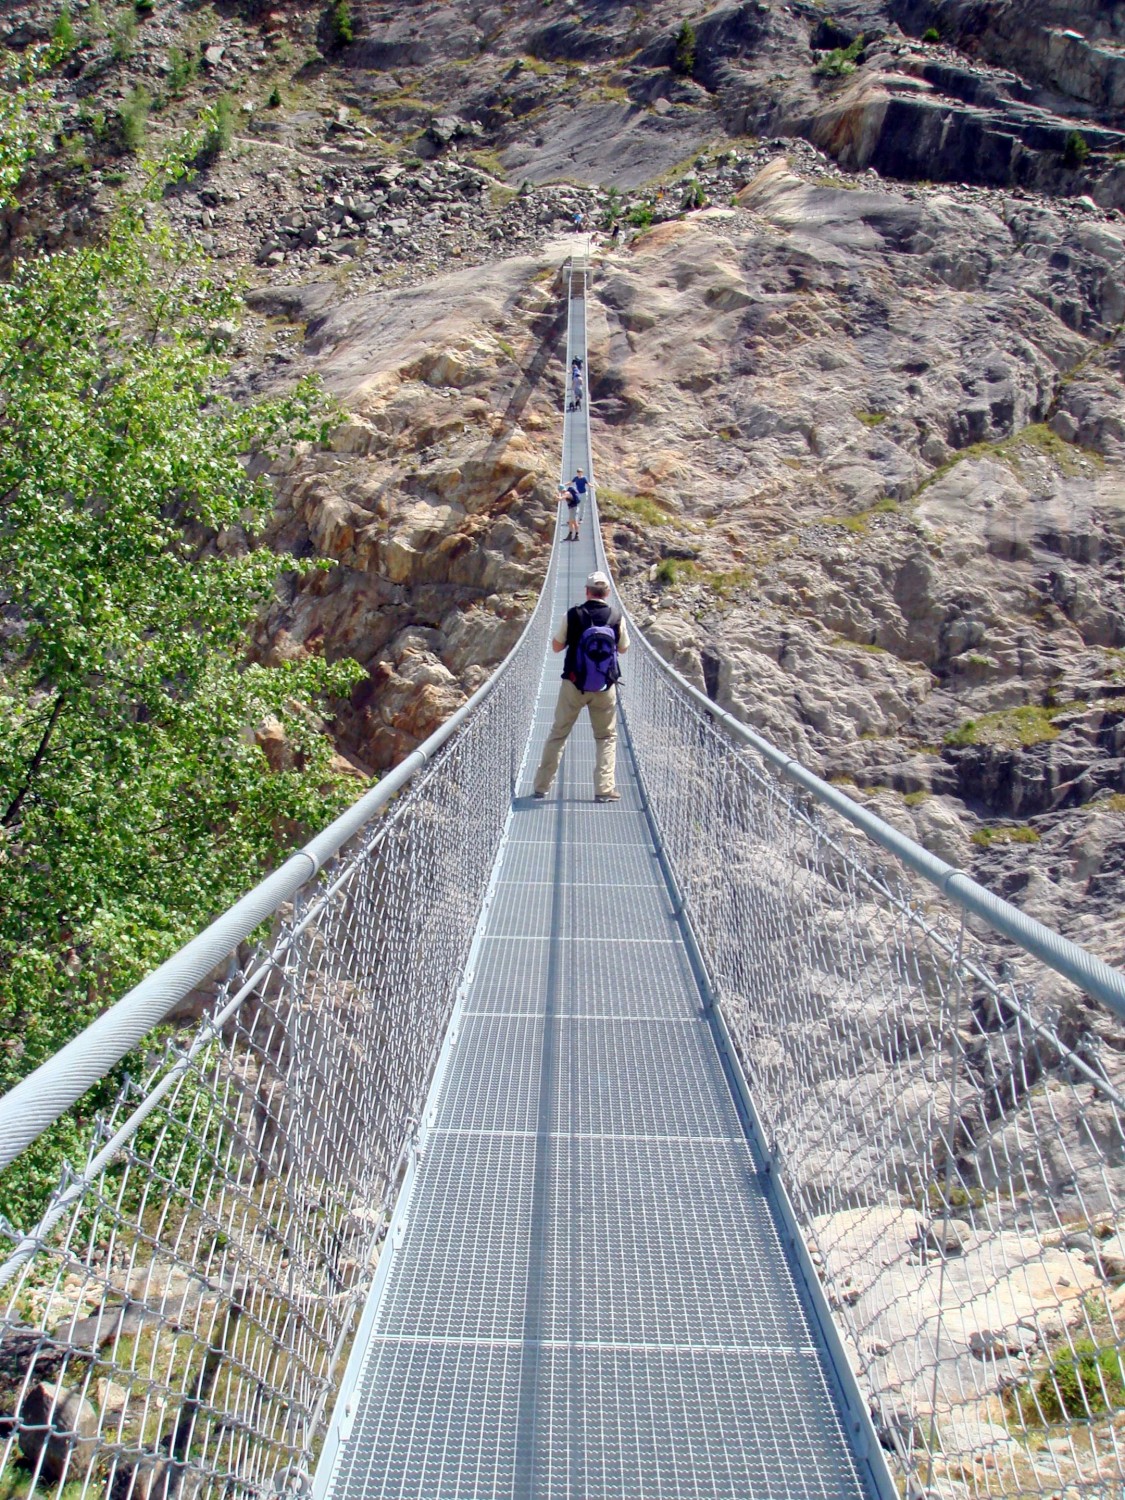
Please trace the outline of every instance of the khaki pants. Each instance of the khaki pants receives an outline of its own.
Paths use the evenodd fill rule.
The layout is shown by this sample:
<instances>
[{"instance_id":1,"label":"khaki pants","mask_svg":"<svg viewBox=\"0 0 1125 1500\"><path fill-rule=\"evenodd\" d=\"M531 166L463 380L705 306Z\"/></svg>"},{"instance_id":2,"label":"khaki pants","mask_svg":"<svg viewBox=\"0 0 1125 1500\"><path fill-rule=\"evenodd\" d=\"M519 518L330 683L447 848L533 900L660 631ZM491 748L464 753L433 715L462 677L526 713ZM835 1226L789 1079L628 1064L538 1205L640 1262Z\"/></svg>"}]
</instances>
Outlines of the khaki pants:
<instances>
[{"instance_id":1,"label":"khaki pants","mask_svg":"<svg viewBox=\"0 0 1125 1500\"><path fill-rule=\"evenodd\" d=\"M565 744L583 707L588 708L595 744L594 795L601 795L615 790L616 728L616 690L614 685L599 692L580 692L574 684L564 678L561 684L551 733L544 747L540 764L535 777L534 790L544 794L553 782Z\"/></svg>"}]
</instances>

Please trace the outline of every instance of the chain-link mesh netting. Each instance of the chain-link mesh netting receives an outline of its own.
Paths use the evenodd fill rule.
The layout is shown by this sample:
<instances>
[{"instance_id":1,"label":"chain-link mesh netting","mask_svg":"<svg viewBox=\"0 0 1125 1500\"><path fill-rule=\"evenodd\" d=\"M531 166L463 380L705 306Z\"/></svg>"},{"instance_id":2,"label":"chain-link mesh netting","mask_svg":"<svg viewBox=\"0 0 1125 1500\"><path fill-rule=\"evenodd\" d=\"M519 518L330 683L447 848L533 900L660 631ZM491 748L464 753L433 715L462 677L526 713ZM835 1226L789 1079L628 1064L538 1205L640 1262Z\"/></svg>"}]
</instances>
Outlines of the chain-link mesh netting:
<instances>
[{"instance_id":1,"label":"chain-link mesh netting","mask_svg":"<svg viewBox=\"0 0 1125 1500\"><path fill-rule=\"evenodd\" d=\"M270 938L252 954L231 955L227 974L186 1046L182 1029L140 1066L109 1117L99 1122L85 1170L64 1183L42 1225L0 1248L0 1459L0 1494L145 1497L299 1493L317 1446L341 1361L368 1288L472 937L527 738L550 621L542 606L493 690L434 761L341 858L276 918Z\"/></svg>"},{"instance_id":2,"label":"chain-link mesh netting","mask_svg":"<svg viewBox=\"0 0 1125 1500\"><path fill-rule=\"evenodd\" d=\"M930 886L878 867L880 852L770 771L673 683L643 640L630 654L622 700L645 786L724 1015L743 1062L756 1112L885 1442L905 1479L945 1496L1033 1494L1121 1496L1125 1465L1125 1058L1125 1029L1105 1008L962 913Z\"/></svg>"}]
</instances>

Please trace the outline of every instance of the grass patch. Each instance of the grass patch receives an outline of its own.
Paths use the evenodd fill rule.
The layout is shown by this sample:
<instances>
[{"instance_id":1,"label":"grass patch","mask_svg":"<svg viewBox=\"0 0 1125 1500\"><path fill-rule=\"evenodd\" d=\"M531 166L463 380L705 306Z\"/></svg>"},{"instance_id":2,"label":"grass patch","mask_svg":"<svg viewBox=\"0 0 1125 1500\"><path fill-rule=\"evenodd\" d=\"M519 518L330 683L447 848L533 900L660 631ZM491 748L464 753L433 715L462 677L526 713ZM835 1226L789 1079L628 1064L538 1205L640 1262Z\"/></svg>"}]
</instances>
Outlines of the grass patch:
<instances>
[{"instance_id":1,"label":"grass patch","mask_svg":"<svg viewBox=\"0 0 1125 1500\"><path fill-rule=\"evenodd\" d=\"M886 649L873 642L858 642L846 637L838 635L832 638L832 645L836 647L859 650L872 654L888 654Z\"/></svg>"},{"instance_id":2,"label":"grass patch","mask_svg":"<svg viewBox=\"0 0 1125 1500\"><path fill-rule=\"evenodd\" d=\"M473 166L478 169L502 180L506 175L498 153L490 148L479 148L468 153L468 158Z\"/></svg>"},{"instance_id":3,"label":"grass patch","mask_svg":"<svg viewBox=\"0 0 1125 1500\"><path fill-rule=\"evenodd\" d=\"M524 69L539 77L550 76L552 69L550 65L542 60L524 53L519 59Z\"/></svg>"},{"instance_id":4,"label":"grass patch","mask_svg":"<svg viewBox=\"0 0 1125 1500\"><path fill-rule=\"evenodd\" d=\"M959 451L927 477L918 488L917 495L947 474L961 462L991 457L1007 462L1018 472L1020 454L1029 449L1053 460L1065 476L1073 477L1083 472L1083 459L1101 464L1100 455L1068 443L1044 423L1031 425L1008 439L995 443L977 443Z\"/></svg>"},{"instance_id":5,"label":"grass patch","mask_svg":"<svg viewBox=\"0 0 1125 1500\"><path fill-rule=\"evenodd\" d=\"M753 573L747 569L734 569L726 571L715 571L703 569L692 560L665 559L657 567L655 576L657 581L666 586L674 586L691 583L700 583L721 598L726 598L739 589L747 587L753 582Z\"/></svg>"},{"instance_id":6,"label":"grass patch","mask_svg":"<svg viewBox=\"0 0 1125 1500\"><path fill-rule=\"evenodd\" d=\"M1105 811L1117 813L1125 813L1125 793L1115 793L1087 804L1087 812L1100 812Z\"/></svg>"},{"instance_id":7,"label":"grass patch","mask_svg":"<svg viewBox=\"0 0 1125 1500\"><path fill-rule=\"evenodd\" d=\"M969 1189L959 1182L951 1182L947 1185L942 1182L932 1181L925 1185L920 1184L911 1191L910 1200L916 1209L935 1215L945 1214L950 1210L980 1209L984 1207L985 1195L981 1189Z\"/></svg>"},{"instance_id":8,"label":"grass patch","mask_svg":"<svg viewBox=\"0 0 1125 1500\"><path fill-rule=\"evenodd\" d=\"M1053 720L1067 713L1079 711L1087 706L1080 701L1056 706L1024 705L983 715L978 719L969 719L945 737L944 745L955 748L976 745L991 745L1007 748L1028 747L1055 739L1060 733Z\"/></svg>"},{"instance_id":9,"label":"grass patch","mask_svg":"<svg viewBox=\"0 0 1125 1500\"><path fill-rule=\"evenodd\" d=\"M611 102L630 103L630 96L626 88L618 85L602 84L597 84L584 91L583 97L593 102Z\"/></svg>"},{"instance_id":10,"label":"grass patch","mask_svg":"<svg viewBox=\"0 0 1125 1500\"><path fill-rule=\"evenodd\" d=\"M869 428L875 428L882 424L887 418L887 413L875 411L858 411L856 415L859 421L865 426Z\"/></svg>"},{"instance_id":11,"label":"grass patch","mask_svg":"<svg viewBox=\"0 0 1125 1500\"><path fill-rule=\"evenodd\" d=\"M829 516L821 518L820 524L839 526L855 534L866 533L871 518L877 515L898 513L899 503L889 497L885 497L867 510L843 517Z\"/></svg>"},{"instance_id":12,"label":"grass patch","mask_svg":"<svg viewBox=\"0 0 1125 1500\"><path fill-rule=\"evenodd\" d=\"M639 521L646 526L679 526L681 521L651 494L631 494L600 485L597 490L597 500L600 512L610 519Z\"/></svg>"},{"instance_id":13,"label":"grass patch","mask_svg":"<svg viewBox=\"0 0 1125 1500\"><path fill-rule=\"evenodd\" d=\"M1031 825L1016 825L1014 826L985 826L973 832L971 836L971 842L978 847L987 849L997 844L1008 843L1033 844L1040 842L1040 834Z\"/></svg>"},{"instance_id":14,"label":"grass patch","mask_svg":"<svg viewBox=\"0 0 1125 1500\"><path fill-rule=\"evenodd\" d=\"M927 800L932 794L926 790L917 790L909 793L904 794L902 799L905 806L912 807L919 806Z\"/></svg>"}]
</instances>

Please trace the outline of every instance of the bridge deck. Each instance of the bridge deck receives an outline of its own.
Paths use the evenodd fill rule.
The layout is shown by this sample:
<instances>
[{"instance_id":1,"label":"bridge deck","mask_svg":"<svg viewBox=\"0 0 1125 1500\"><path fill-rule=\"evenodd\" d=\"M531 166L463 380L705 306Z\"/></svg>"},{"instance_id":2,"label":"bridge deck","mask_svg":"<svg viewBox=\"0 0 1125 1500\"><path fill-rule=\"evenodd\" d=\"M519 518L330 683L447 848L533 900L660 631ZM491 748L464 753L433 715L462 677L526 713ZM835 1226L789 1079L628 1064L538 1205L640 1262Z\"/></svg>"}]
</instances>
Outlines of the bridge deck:
<instances>
[{"instance_id":1,"label":"bridge deck","mask_svg":"<svg viewBox=\"0 0 1125 1500\"><path fill-rule=\"evenodd\" d=\"M766 1181L744 1125L666 885L627 746L619 741L618 805L593 803L593 742L585 715L574 732L549 801L530 799L531 779L552 716L562 658L544 663L537 716L476 950L473 972L428 1109L422 1159L392 1235L393 1252L351 1367L355 1395L337 1411L316 1490L339 1500L499 1497L586 1500L860 1496L865 1489L840 1421L829 1370L787 1259ZM581 599L596 553L589 523L579 544L556 544L554 616ZM584 413L567 418L563 468L585 462Z\"/></svg>"}]
</instances>

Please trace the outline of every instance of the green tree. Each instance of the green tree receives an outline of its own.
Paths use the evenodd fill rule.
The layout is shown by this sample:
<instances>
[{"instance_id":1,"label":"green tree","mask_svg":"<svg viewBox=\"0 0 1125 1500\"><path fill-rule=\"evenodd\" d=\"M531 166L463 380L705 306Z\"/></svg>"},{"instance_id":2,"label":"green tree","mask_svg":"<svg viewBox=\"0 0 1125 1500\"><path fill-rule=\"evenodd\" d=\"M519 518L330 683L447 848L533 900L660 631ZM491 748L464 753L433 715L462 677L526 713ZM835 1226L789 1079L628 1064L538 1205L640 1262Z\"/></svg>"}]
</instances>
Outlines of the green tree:
<instances>
[{"instance_id":1,"label":"green tree","mask_svg":"<svg viewBox=\"0 0 1125 1500\"><path fill-rule=\"evenodd\" d=\"M0 291L0 877L0 1090L9 1088L245 890L307 827L320 826L355 794L332 770L332 745L312 704L349 691L360 672L356 665L311 659L272 668L247 660L247 630L286 564L255 542L271 506L268 484L252 475L246 456L322 432L329 408L311 386L269 403L236 406L222 396L216 325L237 315L237 301L162 231L145 232L139 212L125 211L102 245L24 260ZM75 1153L82 1118L115 1088L113 1079L0 1178L0 1207L16 1221L33 1219L64 1152ZM254 735L267 719L281 724L286 750L271 765ZM27 138L22 126L0 140L0 165L14 172Z\"/></svg>"},{"instance_id":2,"label":"green tree","mask_svg":"<svg viewBox=\"0 0 1125 1500\"><path fill-rule=\"evenodd\" d=\"M331 30L333 39L336 44L342 46L350 44L354 41L354 23L349 0L334 0L330 15Z\"/></svg>"},{"instance_id":3,"label":"green tree","mask_svg":"<svg viewBox=\"0 0 1125 1500\"><path fill-rule=\"evenodd\" d=\"M1090 149L1088 142L1080 131L1074 130L1067 136L1064 154L1064 161L1067 166L1076 169L1082 167L1089 155Z\"/></svg>"},{"instance_id":4,"label":"green tree","mask_svg":"<svg viewBox=\"0 0 1125 1500\"><path fill-rule=\"evenodd\" d=\"M680 26L677 38L673 66L674 71L683 76L690 76L694 70L695 60L696 36L695 30L691 22L685 19Z\"/></svg>"}]
</instances>

